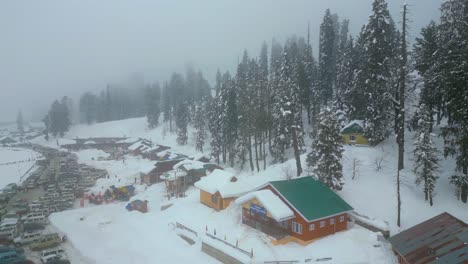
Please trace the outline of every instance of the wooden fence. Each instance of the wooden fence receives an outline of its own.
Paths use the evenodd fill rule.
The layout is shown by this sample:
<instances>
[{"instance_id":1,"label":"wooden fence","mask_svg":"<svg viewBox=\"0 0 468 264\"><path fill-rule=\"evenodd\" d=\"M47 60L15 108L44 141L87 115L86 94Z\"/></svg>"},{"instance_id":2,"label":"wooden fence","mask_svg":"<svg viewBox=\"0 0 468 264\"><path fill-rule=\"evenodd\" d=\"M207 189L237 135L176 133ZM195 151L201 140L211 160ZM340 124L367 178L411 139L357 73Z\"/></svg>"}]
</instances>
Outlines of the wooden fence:
<instances>
[{"instance_id":1,"label":"wooden fence","mask_svg":"<svg viewBox=\"0 0 468 264\"><path fill-rule=\"evenodd\" d=\"M208 233L206 233L206 236L221 242L228 246L229 246L244 254L250 258L254 257L253 256L253 252L249 252L238 247L238 246L231 244L228 242L215 236Z\"/></svg>"}]
</instances>

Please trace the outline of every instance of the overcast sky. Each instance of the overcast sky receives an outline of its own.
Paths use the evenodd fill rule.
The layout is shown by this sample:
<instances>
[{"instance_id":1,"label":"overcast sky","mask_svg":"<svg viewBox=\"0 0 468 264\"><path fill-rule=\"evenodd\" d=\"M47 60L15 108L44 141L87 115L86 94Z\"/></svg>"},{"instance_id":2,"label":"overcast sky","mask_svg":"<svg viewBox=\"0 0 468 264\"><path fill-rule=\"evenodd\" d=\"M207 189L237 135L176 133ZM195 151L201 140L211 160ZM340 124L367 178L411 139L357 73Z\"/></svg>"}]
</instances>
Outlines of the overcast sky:
<instances>
[{"instance_id":1,"label":"overcast sky","mask_svg":"<svg viewBox=\"0 0 468 264\"><path fill-rule=\"evenodd\" d=\"M82 0L65 1L33 0L5 0L0 2L0 121L15 120L18 110L22 109L25 119L36 119L45 114L52 100L67 95L75 99L84 91L97 91L104 88L108 82L118 82L135 73L143 74L146 82L168 79L172 71L184 71L187 62L202 70L211 83L218 67L222 70L233 70L243 50L247 49L252 56L257 56L263 39L270 42L273 37L281 41L292 35L306 36L308 20L311 25L311 40L316 53L320 22L327 7L343 18L350 18L350 32L355 36L370 14L372 0L239 0L235 1L215 0L156 1ZM410 4L412 24L411 32L413 38L419 34L419 29L433 19L438 21L441 0L405 0ZM402 0L387 0L392 16L399 23Z\"/></svg>"}]
</instances>

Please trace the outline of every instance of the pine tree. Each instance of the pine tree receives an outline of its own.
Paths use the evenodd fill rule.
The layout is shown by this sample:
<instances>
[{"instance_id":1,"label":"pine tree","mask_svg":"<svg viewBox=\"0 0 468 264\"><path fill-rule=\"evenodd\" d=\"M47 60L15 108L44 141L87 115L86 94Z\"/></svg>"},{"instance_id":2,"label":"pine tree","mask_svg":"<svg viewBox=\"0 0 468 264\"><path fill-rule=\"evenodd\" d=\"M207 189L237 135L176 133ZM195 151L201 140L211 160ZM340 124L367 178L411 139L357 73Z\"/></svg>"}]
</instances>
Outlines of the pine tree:
<instances>
[{"instance_id":1,"label":"pine tree","mask_svg":"<svg viewBox=\"0 0 468 264\"><path fill-rule=\"evenodd\" d=\"M89 92L85 92L80 98L79 105L79 109L81 117L82 120L88 124L90 124L96 121L97 121L98 109L98 98L93 94Z\"/></svg>"},{"instance_id":2,"label":"pine tree","mask_svg":"<svg viewBox=\"0 0 468 264\"><path fill-rule=\"evenodd\" d=\"M467 203L468 195L468 108L466 103L468 100L468 87L467 60L468 48L466 42L468 35L468 3L464 0L451 0L446 2L442 5L438 39L438 62L434 65L437 82L443 90L444 100L448 117L447 126L443 128L442 133L445 142L444 153L444 157L450 155L455 156L456 162L456 173L452 177L452 182L457 186L457 192L461 197L463 202Z\"/></svg>"},{"instance_id":3,"label":"pine tree","mask_svg":"<svg viewBox=\"0 0 468 264\"><path fill-rule=\"evenodd\" d=\"M193 125L196 130L195 135L195 140L196 150L203 152L203 147L205 143L206 135L206 126L205 117L206 113L203 101L195 106L195 112L193 121Z\"/></svg>"},{"instance_id":4,"label":"pine tree","mask_svg":"<svg viewBox=\"0 0 468 264\"><path fill-rule=\"evenodd\" d=\"M325 105L332 99L334 83L336 62L335 49L336 35L335 24L332 16L329 9L327 9L320 28L319 60L319 85L321 102Z\"/></svg>"},{"instance_id":5,"label":"pine tree","mask_svg":"<svg viewBox=\"0 0 468 264\"><path fill-rule=\"evenodd\" d=\"M210 148L211 152L211 156L215 158L217 164L221 163L220 162L220 156L223 151L223 137L224 125L222 116L223 110L221 103L220 96L213 98L209 98L208 103L207 109L208 129L211 135ZM221 87L220 92L221 94Z\"/></svg>"},{"instance_id":6,"label":"pine tree","mask_svg":"<svg viewBox=\"0 0 468 264\"><path fill-rule=\"evenodd\" d=\"M188 106L186 102L182 102L178 107L176 111L176 120L177 134L177 138L176 140L179 145L186 145L188 140L187 129L188 124L189 120Z\"/></svg>"},{"instance_id":7,"label":"pine tree","mask_svg":"<svg viewBox=\"0 0 468 264\"><path fill-rule=\"evenodd\" d=\"M414 143L415 147L413 152L414 158L414 166L413 171L416 177L416 183L419 184L423 183L423 187L425 196L425 200L429 202L432 207L433 203L433 199L436 180L439 178L436 174L439 166L438 152L431 138L431 130L432 116L430 107L424 104L420 104L420 121L418 125L418 128L415 134L415 139Z\"/></svg>"},{"instance_id":8,"label":"pine tree","mask_svg":"<svg viewBox=\"0 0 468 264\"><path fill-rule=\"evenodd\" d=\"M389 133L388 129L391 122L392 116L390 115L392 107L393 86L391 81L392 77L392 62L391 58L395 58L394 49L394 42L395 30L385 0L375 0L373 4L373 14L369 17L369 21L364 31L362 36L364 52L360 55L364 55L364 60L359 70L362 78L359 84L363 86L359 88L360 94L366 102L364 107L365 133L371 144L376 144L387 137Z\"/></svg>"},{"instance_id":9,"label":"pine tree","mask_svg":"<svg viewBox=\"0 0 468 264\"><path fill-rule=\"evenodd\" d=\"M170 90L169 86L166 82L163 87L162 101L163 111L163 118L164 122L168 122L169 120L170 130L171 132L172 130L172 94Z\"/></svg>"},{"instance_id":10,"label":"pine tree","mask_svg":"<svg viewBox=\"0 0 468 264\"><path fill-rule=\"evenodd\" d=\"M16 122L17 120L17 130L19 133L21 137L22 139L24 135L24 120L22 114L21 110L20 112L19 110L17 117Z\"/></svg>"},{"instance_id":11,"label":"pine tree","mask_svg":"<svg viewBox=\"0 0 468 264\"><path fill-rule=\"evenodd\" d=\"M146 114L149 128L153 128L157 127L161 110L160 103L161 105L161 91L159 86L160 85L156 83L156 84L146 89Z\"/></svg>"},{"instance_id":12,"label":"pine tree","mask_svg":"<svg viewBox=\"0 0 468 264\"><path fill-rule=\"evenodd\" d=\"M354 51L353 38L348 39L342 37L337 66L336 91L334 101L334 108L337 112L338 122L342 128L347 122L349 120L350 110L353 106L352 89L355 67L353 59ZM347 31L347 28L342 28L342 31Z\"/></svg>"},{"instance_id":13,"label":"pine tree","mask_svg":"<svg viewBox=\"0 0 468 264\"><path fill-rule=\"evenodd\" d=\"M50 119L49 115L46 115L42 120L44 124L45 129L44 130L44 137L46 140L47 142L49 139L50 123Z\"/></svg>"},{"instance_id":14,"label":"pine tree","mask_svg":"<svg viewBox=\"0 0 468 264\"><path fill-rule=\"evenodd\" d=\"M307 164L314 172L320 181L324 183L331 188L337 190L341 190L343 185L343 169L341 161L343 149L342 142L342 138L340 134L340 128L335 115L329 108L325 108L320 114L320 121L317 129L317 133L312 145L312 151L307 156Z\"/></svg>"},{"instance_id":15,"label":"pine tree","mask_svg":"<svg viewBox=\"0 0 468 264\"><path fill-rule=\"evenodd\" d=\"M436 82L434 71L437 69L433 66L437 64L437 52L438 48L437 39L437 26L435 22L431 21L428 26L427 26L421 30L421 38L416 38L416 43L414 47L415 67L419 74L423 77L424 83L421 92L421 103L424 103L428 107L431 114L431 132L434 122L433 118L434 112L437 112L439 117L438 119L440 123L440 112L442 108L442 100L443 96L441 95Z\"/></svg>"}]
</instances>

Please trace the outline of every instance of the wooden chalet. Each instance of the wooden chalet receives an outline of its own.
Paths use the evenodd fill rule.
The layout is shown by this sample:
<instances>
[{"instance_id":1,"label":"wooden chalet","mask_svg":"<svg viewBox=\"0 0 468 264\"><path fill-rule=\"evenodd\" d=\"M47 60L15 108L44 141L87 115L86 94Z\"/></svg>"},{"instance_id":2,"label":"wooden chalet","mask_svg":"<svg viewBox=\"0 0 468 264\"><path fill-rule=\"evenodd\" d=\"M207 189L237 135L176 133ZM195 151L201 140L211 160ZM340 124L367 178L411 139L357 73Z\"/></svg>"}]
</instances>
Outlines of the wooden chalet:
<instances>
[{"instance_id":1,"label":"wooden chalet","mask_svg":"<svg viewBox=\"0 0 468 264\"><path fill-rule=\"evenodd\" d=\"M195 183L195 187L200 188L200 202L218 211L222 210L229 206L233 200L241 195L236 187L237 178L231 173L221 170L216 169L212 173L207 176L203 177L199 181Z\"/></svg>"},{"instance_id":2,"label":"wooden chalet","mask_svg":"<svg viewBox=\"0 0 468 264\"><path fill-rule=\"evenodd\" d=\"M151 185L155 183L160 182L162 181L160 177L165 173L170 171L173 170L173 166L178 163L182 161L182 159L174 159L176 160L159 161L156 163L154 168L149 172L148 173L141 176L141 183L148 184L146 185Z\"/></svg>"},{"instance_id":3,"label":"wooden chalet","mask_svg":"<svg viewBox=\"0 0 468 264\"><path fill-rule=\"evenodd\" d=\"M310 177L304 177L295 179L270 182L262 186L255 191L246 194L236 199L236 204L242 205L242 222L247 225L260 231L270 236L274 245L283 244L293 241L305 245L319 238L347 229L348 213L354 209L342 199L334 192L321 182Z\"/></svg>"},{"instance_id":4,"label":"wooden chalet","mask_svg":"<svg viewBox=\"0 0 468 264\"><path fill-rule=\"evenodd\" d=\"M364 135L364 121L362 120L353 120L344 127L342 128L341 133L343 138L343 142L346 144L355 145L370 145L369 141Z\"/></svg>"},{"instance_id":5,"label":"wooden chalet","mask_svg":"<svg viewBox=\"0 0 468 264\"><path fill-rule=\"evenodd\" d=\"M426 221L412 227L388 239L391 244L400 264L453 264L464 264L468 263L468 224L445 212Z\"/></svg>"}]
</instances>

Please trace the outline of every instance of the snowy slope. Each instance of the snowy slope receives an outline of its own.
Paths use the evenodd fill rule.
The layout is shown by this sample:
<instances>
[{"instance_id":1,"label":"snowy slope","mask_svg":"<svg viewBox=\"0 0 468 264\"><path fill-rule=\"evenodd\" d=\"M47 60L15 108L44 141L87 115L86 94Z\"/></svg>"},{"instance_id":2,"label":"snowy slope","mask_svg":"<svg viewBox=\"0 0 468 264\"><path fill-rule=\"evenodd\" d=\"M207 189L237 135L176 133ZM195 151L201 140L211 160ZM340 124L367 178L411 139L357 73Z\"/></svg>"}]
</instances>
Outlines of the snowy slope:
<instances>
[{"instance_id":1,"label":"snowy slope","mask_svg":"<svg viewBox=\"0 0 468 264\"><path fill-rule=\"evenodd\" d=\"M21 178L35 163L35 159L42 156L38 153L28 149L12 148L0 147L0 189L4 188L4 187L10 183L15 183L19 184L21 181L26 179L28 175L25 175L21 180ZM34 167L29 173L28 174L34 171ZM6 164L8 163L15 163L13 164Z\"/></svg>"}]
</instances>

